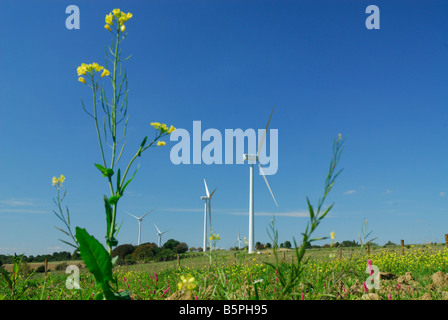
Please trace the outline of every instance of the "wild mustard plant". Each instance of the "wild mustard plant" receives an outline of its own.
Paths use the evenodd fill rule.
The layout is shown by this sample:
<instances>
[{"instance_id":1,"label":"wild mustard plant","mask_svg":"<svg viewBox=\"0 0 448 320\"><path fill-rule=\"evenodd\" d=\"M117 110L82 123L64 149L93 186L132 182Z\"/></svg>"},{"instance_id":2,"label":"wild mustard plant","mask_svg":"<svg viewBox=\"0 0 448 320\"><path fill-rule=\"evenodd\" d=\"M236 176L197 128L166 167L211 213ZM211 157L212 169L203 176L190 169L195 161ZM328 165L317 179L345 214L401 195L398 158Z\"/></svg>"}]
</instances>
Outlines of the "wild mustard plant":
<instances>
[{"instance_id":1,"label":"wild mustard plant","mask_svg":"<svg viewBox=\"0 0 448 320\"><path fill-rule=\"evenodd\" d=\"M368 240L367 239L371 234L374 231L367 231L368 227L368 220L366 219L364 219L363 223L361 226L361 234L358 234L358 236L360 240L360 249L362 250L363 247L369 243L370 243L377 239L376 237Z\"/></svg>"},{"instance_id":2,"label":"wild mustard plant","mask_svg":"<svg viewBox=\"0 0 448 320\"><path fill-rule=\"evenodd\" d=\"M22 266L23 255L19 256L15 254L12 258L13 266L11 274L1 267L0 268L0 279L3 279L6 283L10 291L10 296L8 297L12 300L16 300L20 299L23 294L29 289L28 282L29 278L34 274L35 270L30 274L25 278L27 279L22 280L20 274L20 270ZM6 295L0 295L0 300L6 299Z\"/></svg>"},{"instance_id":3,"label":"wild mustard plant","mask_svg":"<svg viewBox=\"0 0 448 320\"><path fill-rule=\"evenodd\" d=\"M299 248L294 237L293 239L295 250L295 260L289 265L289 273L284 272L280 266L277 252L278 244L278 232L275 228L275 222L273 218L271 221L271 231L270 236L273 242L273 250L275 258L275 264L267 263L277 274L282 286L279 296L280 300L291 296L291 291L297 284L300 279L302 273L305 266L308 262L310 258L304 259L307 245L314 241L326 239L326 237L315 238L311 239L312 234L332 208L334 204L332 204L327 208L323 210L323 205L325 200L332 188L338 175L343 171L335 171L338 162L343 149L344 140L340 134L333 144L333 155L330 163L330 167L325 181L323 197L318 200L316 209L313 208L308 198L306 198L310 216L310 220L307 225L302 239L302 244Z\"/></svg>"},{"instance_id":4,"label":"wild mustard plant","mask_svg":"<svg viewBox=\"0 0 448 320\"><path fill-rule=\"evenodd\" d=\"M94 165L107 180L110 196L103 195L106 217L106 237L107 251L99 241L89 234L85 229L77 227L75 237L78 243L81 257L89 270L94 276L98 286L102 290L95 298L116 299L129 297L128 292L117 293L118 288L113 288L110 284L118 284L112 273L112 267L115 261L111 256L113 248L118 244L117 235L120 228L117 223L117 211L119 200L124 194L126 188L133 179L137 171L138 167L129 179L128 175L134 163L142 154L147 149L154 146L161 147L167 143L160 140L174 131L175 127L155 122L149 123L156 131L154 139L148 143L148 136L144 137L139 147L123 171L116 167L123 154L126 144L125 138L128 120L128 84L126 71L122 64L130 57L122 59L121 45L127 35L125 23L133 17L133 13L126 13L116 8L106 15L104 28L112 34L112 43L105 51L106 57L104 67L96 63L82 63L77 69L78 81L88 86L92 91L92 111L88 110L81 99L83 109L94 121L100 150L101 162ZM102 129L100 129L98 110L101 108L104 114L103 118ZM105 85L108 80L111 86L111 99L106 93ZM110 148L110 161L106 160L105 145Z\"/></svg>"},{"instance_id":5,"label":"wild mustard plant","mask_svg":"<svg viewBox=\"0 0 448 320\"><path fill-rule=\"evenodd\" d=\"M72 239L73 243L60 239L59 240L77 249L78 249L78 243L75 236L73 234L70 222L70 215L68 207L66 207L66 214L64 215L62 208L62 201L64 200L67 191L65 190L61 196L61 189L65 180L65 176L61 174L59 178L56 176L52 178L52 184L57 190L57 198L53 200L57 207L58 211L53 210L53 213L62 221L65 226L66 230L64 230L58 227L54 227Z\"/></svg>"}]
</instances>

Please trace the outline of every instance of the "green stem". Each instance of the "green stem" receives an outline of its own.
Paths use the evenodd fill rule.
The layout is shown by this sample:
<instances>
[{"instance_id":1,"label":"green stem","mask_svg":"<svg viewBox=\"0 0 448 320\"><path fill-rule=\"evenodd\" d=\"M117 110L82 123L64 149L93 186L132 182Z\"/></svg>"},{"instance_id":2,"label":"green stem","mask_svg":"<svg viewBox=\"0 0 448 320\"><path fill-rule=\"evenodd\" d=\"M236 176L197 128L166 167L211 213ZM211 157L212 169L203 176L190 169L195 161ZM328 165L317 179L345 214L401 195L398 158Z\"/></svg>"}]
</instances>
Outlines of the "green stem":
<instances>
[{"instance_id":1,"label":"green stem","mask_svg":"<svg viewBox=\"0 0 448 320\"><path fill-rule=\"evenodd\" d=\"M116 142L116 129L117 125L116 120L116 111L118 102L117 85L116 87L117 75L118 56L119 44L119 31L117 31L116 43L115 47L114 58L114 65L112 85L113 87L113 91L114 99L113 97L112 119L112 139L113 143L112 148L112 155L111 168L113 169L115 161L117 143Z\"/></svg>"}]
</instances>

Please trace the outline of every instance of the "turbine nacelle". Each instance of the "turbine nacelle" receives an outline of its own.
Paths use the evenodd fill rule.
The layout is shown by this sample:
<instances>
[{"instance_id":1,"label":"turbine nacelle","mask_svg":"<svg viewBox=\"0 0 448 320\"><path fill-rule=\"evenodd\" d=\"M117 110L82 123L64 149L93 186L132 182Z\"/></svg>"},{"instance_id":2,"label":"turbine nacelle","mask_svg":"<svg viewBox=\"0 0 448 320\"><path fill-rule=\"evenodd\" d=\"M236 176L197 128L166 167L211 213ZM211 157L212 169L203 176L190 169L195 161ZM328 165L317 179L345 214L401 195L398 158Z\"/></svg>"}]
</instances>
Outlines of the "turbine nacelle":
<instances>
[{"instance_id":1,"label":"turbine nacelle","mask_svg":"<svg viewBox=\"0 0 448 320\"><path fill-rule=\"evenodd\" d=\"M246 161L257 162L259 159L258 155L248 154L243 154L243 160Z\"/></svg>"}]
</instances>

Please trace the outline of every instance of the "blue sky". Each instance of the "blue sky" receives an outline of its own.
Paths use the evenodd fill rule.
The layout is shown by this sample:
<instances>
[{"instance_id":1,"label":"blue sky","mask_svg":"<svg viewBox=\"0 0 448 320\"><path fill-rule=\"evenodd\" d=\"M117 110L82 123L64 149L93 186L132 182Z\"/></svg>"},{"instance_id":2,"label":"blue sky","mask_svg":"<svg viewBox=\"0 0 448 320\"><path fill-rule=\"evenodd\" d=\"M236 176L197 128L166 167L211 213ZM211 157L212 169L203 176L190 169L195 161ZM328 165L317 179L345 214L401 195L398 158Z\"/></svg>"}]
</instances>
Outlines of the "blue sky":
<instances>
[{"instance_id":1,"label":"blue sky","mask_svg":"<svg viewBox=\"0 0 448 320\"><path fill-rule=\"evenodd\" d=\"M153 136L152 121L164 122L192 132L193 121L201 121L202 129L215 128L224 134L225 129L263 129L274 105L270 129L278 129L278 172L268 178L279 205L277 209L257 169L255 179L255 241L270 242L267 230L271 217L275 214L280 241L300 239L307 222L306 195L314 205L321 195L330 159L333 139L340 133L347 139L340 163L342 170L327 201L335 207L315 232L315 236L327 236L335 230L337 241L358 240L362 222L366 218L379 244L404 239L406 243L442 242L448 230L447 140L448 126L448 85L447 72L448 42L446 16L448 4L441 1L255 1L244 0L126 1L7 1L2 6L0 57L0 254L22 253L34 255L72 249L58 240L64 235L53 227L62 225L52 213L56 191L51 184L51 177L65 174L67 195L64 204L69 207L73 226L84 227L102 242L107 226L101 197L109 192L106 182L93 164L101 162L94 124L82 109L80 100L91 102L91 90L77 81L76 67L83 62L104 62L104 46L110 42L110 33L103 28L105 15L115 8L135 14L127 24L128 35L122 47L123 55L133 55L126 63L129 83L129 120L126 155L118 167L124 167L146 135ZM118 221L124 223L118 237L120 244L137 242L137 221L124 212L128 211L139 216L154 209L142 222L142 242L158 242L154 224L167 232L162 241L173 238L194 247L202 246L204 177L211 189L217 188L212 204L214 230L222 236L218 246L228 248L236 242L238 233L248 237L249 165L174 165L170 160L170 150L176 143L168 141L166 147L148 150L139 160L140 169L120 203ZM65 7L74 3L80 8L80 30L67 30ZM365 8L372 3L380 8L380 30L367 30Z\"/></svg>"}]
</instances>

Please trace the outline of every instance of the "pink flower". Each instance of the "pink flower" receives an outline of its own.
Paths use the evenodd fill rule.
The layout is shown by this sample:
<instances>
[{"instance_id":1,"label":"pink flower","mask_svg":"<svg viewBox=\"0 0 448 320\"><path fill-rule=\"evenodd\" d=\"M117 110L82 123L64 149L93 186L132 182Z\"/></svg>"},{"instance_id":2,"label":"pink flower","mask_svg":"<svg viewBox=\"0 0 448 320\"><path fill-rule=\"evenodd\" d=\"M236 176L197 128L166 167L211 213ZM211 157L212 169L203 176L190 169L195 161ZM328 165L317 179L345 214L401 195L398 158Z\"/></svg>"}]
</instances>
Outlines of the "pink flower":
<instances>
[{"instance_id":1,"label":"pink flower","mask_svg":"<svg viewBox=\"0 0 448 320\"><path fill-rule=\"evenodd\" d=\"M154 272L155 281L158 282L158 277L156 272Z\"/></svg>"},{"instance_id":2,"label":"pink flower","mask_svg":"<svg viewBox=\"0 0 448 320\"><path fill-rule=\"evenodd\" d=\"M372 262L369 258L368 263L368 267L370 276L371 275L374 273L372 266Z\"/></svg>"},{"instance_id":3,"label":"pink flower","mask_svg":"<svg viewBox=\"0 0 448 320\"><path fill-rule=\"evenodd\" d=\"M402 289L401 288L401 285L399 283L397 286L398 290Z\"/></svg>"},{"instance_id":4,"label":"pink flower","mask_svg":"<svg viewBox=\"0 0 448 320\"><path fill-rule=\"evenodd\" d=\"M126 282L126 279L124 275L123 277L123 281Z\"/></svg>"},{"instance_id":5,"label":"pink flower","mask_svg":"<svg viewBox=\"0 0 448 320\"><path fill-rule=\"evenodd\" d=\"M167 293L169 293L167 292L171 289L170 288L169 286L163 293L162 296L166 294Z\"/></svg>"},{"instance_id":6,"label":"pink flower","mask_svg":"<svg viewBox=\"0 0 448 320\"><path fill-rule=\"evenodd\" d=\"M304 293L302 291L301 296L301 300L304 300Z\"/></svg>"},{"instance_id":7,"label":"pink flower","mask_svg":"<svg viewBox=\"0 0 448 320\"><path fill-rule=\"evenodd\" d=\"M363 285L365 293L369 292L368 291L368 289L366 285L366 283L364 280Z\"/></svg>"},{"instance_id":8,"label":"pink flower","mask_svg":"<svg viewBox=\"0 0 448 320\"><path fill-rule=\"evenodd\" d=\"M49 296L47 296L46 300L49 300Z\"/></svg>"},{"instance_id":9,"label":"pink flower","mask_svg":"<svg viewBox=\"0 0 448 320\"><path fill-rule=\"evenodd\" d=\"M391 294L388 295L388 300L392 300Z\"/></svg>"}]
</instances>

